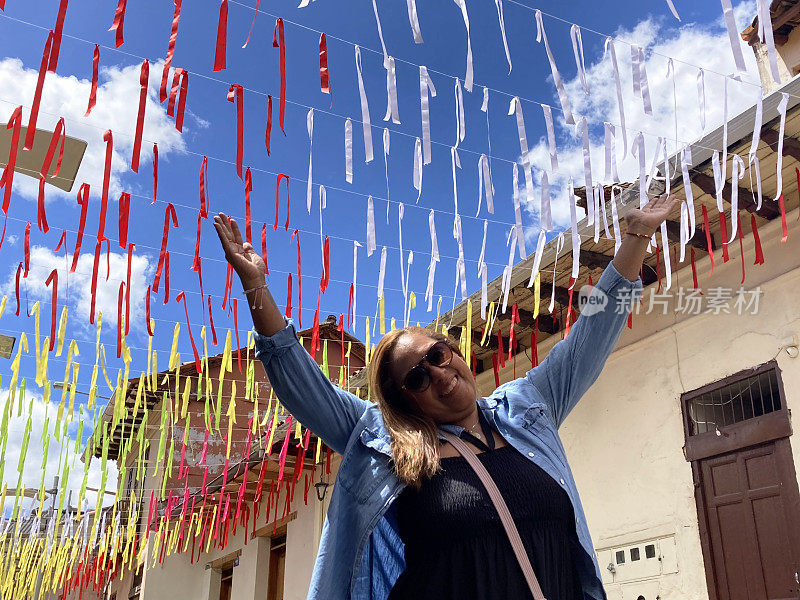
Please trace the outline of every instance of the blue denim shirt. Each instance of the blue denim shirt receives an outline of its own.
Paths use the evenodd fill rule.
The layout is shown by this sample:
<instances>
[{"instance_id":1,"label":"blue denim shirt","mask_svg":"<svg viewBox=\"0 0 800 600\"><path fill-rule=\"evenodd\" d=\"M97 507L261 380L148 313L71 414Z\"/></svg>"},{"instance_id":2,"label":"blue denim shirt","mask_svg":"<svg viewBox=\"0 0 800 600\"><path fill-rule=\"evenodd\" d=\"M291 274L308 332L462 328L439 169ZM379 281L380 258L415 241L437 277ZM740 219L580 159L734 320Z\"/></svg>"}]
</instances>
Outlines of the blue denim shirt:
<instances>
[{"instance_id":1,"label":"blue denim shirt","mask_svg":"<svg viewBox=\"0 0 800 600\"><path fill-rule=\"evenodd\" d=\"M286 328L270 337L256 335L256 352L280 401L301 422L343 457L338 471L307 598L330 600L385 600L404 567L404 547L398 533L394 502L405 486L394 476L389 436L378 407L333 385L298 340L291 320ZM591 294L607 300L601 312L580 315L566 339L556 343L542 363L524 376L500 386L488 397L477 401L487 419L511 445L538 465L565 489L573 505L577 537L583 550L575 558L585 598L605 599L600 573L581 503L557 430L574 406L596 379L615 346L625 324L631 303L624 301L643 287L640 279L631 283L609 263ZM458 435L461 427L442 426Z\"/></svg>"}]
</instances>

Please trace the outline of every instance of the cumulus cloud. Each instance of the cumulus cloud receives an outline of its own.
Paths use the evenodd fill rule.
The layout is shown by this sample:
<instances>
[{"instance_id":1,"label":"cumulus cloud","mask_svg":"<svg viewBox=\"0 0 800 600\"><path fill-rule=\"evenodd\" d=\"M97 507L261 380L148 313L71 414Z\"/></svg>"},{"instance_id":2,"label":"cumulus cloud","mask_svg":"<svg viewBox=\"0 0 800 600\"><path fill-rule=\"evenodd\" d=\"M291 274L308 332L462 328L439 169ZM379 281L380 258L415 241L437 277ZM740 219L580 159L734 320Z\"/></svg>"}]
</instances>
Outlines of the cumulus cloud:
<instances>
[{"instance_id":1,"label":"cumulus cloud","mask_svg":"<svg viewBox=\"0 0 800 600\"><path fill-rule=\"evenodd\" d=\"M76 178L76 185L69 194L52 186L46 186L46 198L65 197L74 198L75 191L82 181L91 184L93 194L99 194L102 184L105 155L104 131L109 128L113 133L114 148L110 186L110 194L117 197L123 190L122 177L129 169L138 109L140 64L122 68L107 67L100 70L96 105L89 117L85 117L91 85L90 80L50 73L46 76L37 124L38 129L53 130L59 118L64 116L67 136L85 140L88 145ZM162 106L158 100L158 90L163 63L155 63L150 66L150 82L146 106L140 169L148 169L152 154L152 142L158 143L160 157L185 150L185 145L181 134L175 130L174 120L166 115L166 103ZM18 58L6 58L0 61L0 87L3 91L0 97L0 120L5 121L17 105L23 105L23 123L27 124L38 73L35 69L26 68ZM38 194L38 179L20 176L14 179L14 190L26 198L36 198ZM126 183L125 191L135 191Z\"/></svg>"},{"instance_id":2,"label":"cumulus cloud","mask_svg":"<svg viewBox=\"0 0 800 600\"><path fill-rule=\"evenodd\" d=\"M79 453L74 453L80 413L75 413L65 436L56 437L56 419L58 407L55 403L61 400L60 391L55 390L50 403L46 403L39 393L27 389L24 400L20 398L18 389L8 424L8 435L6 451L3 457L5 467L1 487L4 483L10 489L23 486L27 489L39 489L43 480L45 489L51 489L55 476L63 477L64 465L68 465L67 493L72 492L72 506L76 505L84 474L84 464ZM88 467L87 487L98 489L101 482L101 461L92 459ZM31 420L31 430L21 478L18 470L26 426L29 416ZM107 478L106 489L115 490L117 482L116 463L110 460L107 464ZM0 394L0 415L6 410L10 397L8 389L1 389ZM91 415L83 414L83 433L89 433L92 426ZM96 493L87 490L86 497L92 509L96 502ZM38 499L25 499L23 509L38 505ZM48 452L46 462L44 456L43 436L47 436ZM13 508L14 499L7 499L4 509ZM22 400L22 413L19 417L19 407ZM108 495L107 500L112 500L113 496ZM68 503L65 497L64 506Z\"/></svg>"},{"instance_id":3,"label":"cumulus cloud","mask_svg":"<svg viewBox=\"0 0 800 600\"><path fill-rule=\"evenodd\" d=\"M31 250L29 277L20 281L20 294L26 294L32 302L38 300L49 305L52 289L44 284L53 269L57 269L59 285L58 295L60 305L67 298L72 323L82 323L88 327L91 302L91 283L94 257L92 253L81 253L75 273L69 273L72 257L67 258L62 254L57 254L45 247L34 246ZM126 279L128 255L112 251L107 262L104 246L100 261L97 285L96 312L102 312L104 324L116 325L118 293L120 282ZM134 254L131 269L131 331L144 326L144 300L148 281L152 276L154 268L147 256ZM16 267L9 274L1 290L13 299L15 291L15 279Z\"/></svg>"},{"instance_id":4,"label":"cumulus cloud","mask_svg":"<svg viewBox=\"0 0 800 600\"><path fill-rule=\"evenodd\" d=\"M587 65L586 74L591 93L585 93L577 76L564 83L576 117L585 116L589 124L592 174L594 181L604 181L604 121L616 125L616 145L619 176L624 182L638 178L638 163L629 150L636 132L643 131L648 170L660 136L666 137L669 154L723 124L723 74L737 73L725 28L721 20L705 24L686 24L677 29L669 28L672 23L667 17L648 17L629 29L621 29L614 33L614 38L639 45L645 49L645 64L652 101L652 115L645 115L641 99L633 95L630 45L621 41L614 42L620 71L629 151L624 159L616 87L610 57L601 55L597 61ZM569 209L565 191L567 179L573 176L576 186L584 186L584 160L580 132L565 123L557 99L554 95L553 116L556 121L559 173L550 174L553 220L556 228L569 227ZM742 45L748 71L741 76L742 82L728 81L728 119L755 103L760 89L753 51ZM532 166L550 170L550 161L547 141L544 136L532 143L529 155ZM697 87L698 68L696 64L705 70L705 130L702 129ZM754 3L744 2L736 7L737 23L748 23L755 11ZM536 202L524 205L537 226L539 221L539 184L541 173L535 172L537 183ZM603 42L600 38L586 34L583 41L588 50L590 39L593 47ZM673 58L674 80L667 76L668 56ZM542 117L531 107L526 107L532 122ZM527 234L538 234L538 228ZM573 65L564 65L568 72Z\"/></svg>"}]
</instances>

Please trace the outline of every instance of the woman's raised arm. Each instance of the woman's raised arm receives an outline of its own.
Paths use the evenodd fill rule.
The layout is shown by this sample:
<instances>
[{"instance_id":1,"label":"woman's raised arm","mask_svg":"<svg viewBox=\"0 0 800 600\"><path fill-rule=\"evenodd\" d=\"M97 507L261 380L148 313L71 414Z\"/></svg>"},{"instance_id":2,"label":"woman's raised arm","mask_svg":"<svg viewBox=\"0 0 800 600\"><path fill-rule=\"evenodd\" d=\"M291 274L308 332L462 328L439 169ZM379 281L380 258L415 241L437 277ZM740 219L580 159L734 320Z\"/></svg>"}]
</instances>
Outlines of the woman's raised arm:
<instances>
[{"instance_id":1,"label":"woman's raised arm","mask_svg":"<svg viewBox=\"0 0 800 600\"><path fill-rule=\"evenodd\" d=\"M240 278L250 309L256 334L256 354L263 362L268 378L280 401L293 416L317 435L336 452L343 453L354 428L369 404L354 395L342 390L330 382L313 359L297 340L293 325L289 324L279 310L265 282L266 264L249 242L244 242L236 221L221 213L214 218L214 224L228 262Z\"/></svg>"}]
</instances>

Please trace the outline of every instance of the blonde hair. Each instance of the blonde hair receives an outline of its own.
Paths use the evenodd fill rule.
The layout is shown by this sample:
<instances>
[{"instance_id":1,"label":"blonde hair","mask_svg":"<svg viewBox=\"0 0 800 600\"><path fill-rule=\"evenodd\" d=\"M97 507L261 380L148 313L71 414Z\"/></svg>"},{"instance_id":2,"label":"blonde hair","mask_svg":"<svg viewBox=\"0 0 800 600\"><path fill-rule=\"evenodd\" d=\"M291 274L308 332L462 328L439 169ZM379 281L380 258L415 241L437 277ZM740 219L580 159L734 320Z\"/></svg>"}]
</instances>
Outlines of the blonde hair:
<instances>
[{"instance_id":1,"label":"blonde hair","mask_svg":"<svg viewBox=\"0 0 800 600\"><path fill-rule=\"evenodd\" d=\"M377 345L369 365L369 386L372 397L378 404L391 439L391 446L396 474L401 481L417 489L421 486L423 479L432 477L439 470L439 445L437 424L430 418L411 405L403 395L400 385L391 378L388 367L398 340L403 335L409 333L421 334L433 340L445 341L456 354L462 356L458 346L452 339L440 333L416 326L393 330L384 336Z\"/></svg>"}]
</instances>

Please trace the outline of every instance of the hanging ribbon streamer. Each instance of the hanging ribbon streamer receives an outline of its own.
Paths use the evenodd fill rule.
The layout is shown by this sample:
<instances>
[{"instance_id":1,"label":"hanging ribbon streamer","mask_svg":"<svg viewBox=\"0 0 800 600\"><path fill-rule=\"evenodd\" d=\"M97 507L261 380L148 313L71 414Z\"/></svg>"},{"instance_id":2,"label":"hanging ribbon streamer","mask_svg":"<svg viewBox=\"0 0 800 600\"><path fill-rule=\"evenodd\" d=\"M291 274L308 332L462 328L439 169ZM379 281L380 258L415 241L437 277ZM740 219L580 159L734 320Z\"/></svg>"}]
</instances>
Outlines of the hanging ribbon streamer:
<instances>
[{"instance_id":1,"label":"hanging ribbon streamer","mask_svg":"<svg viewBox=\"0 0 800 600\"><path fill-rule=\"evenodd\" d=\"M423 169L422 144L421 140L418 136L415 140L412 174L412 180L414 188L418 191L418 194L416 202L418 203L421 196Z\"/></svg>"},{"instance_id":2,"label":"hanging ribbon streamer","mask_svg":"<svg viewBox=\"0 0 800 600\"><path fill-rule=\"evenodd\" d=\"M459 78L455 78L454 90L455 102L456 139L454 145L457 150L459 143L465 139L465 116L463 102L463 95Z\"/></svg>"},{"instance_id":3,"label":"hanging ribbon streamer","mask_svg":"<svg viewBox=\"0 0 800 600\"><path fill-rule=\"evenodd\" d=\"M124 21L126 9L127 0L119 0L118 5L115 12L115 16L112 24L108 31L115 31L116 35L116 47L119 48L124 43L123 34Z\"/></svg>"},{"instance_id":4,"label":"hanging ribbon streamer","mask_svg":"<svg viewBox=\"0 0 800 600\"><path fill-rule=\"evenodd\" d=\"M458 215L458 195L456 173L456 168L461 168L460 160L459 156L455 147L451 147L451 160L452 180L453 186L454 208L454 212Z\"/></svg>"},{"instance_id":5,"label":"hanging ribbon streamer","mask_svg":"<svg viewBox=\"0 0 800 600\"><path fill-rule=\"evenodd\" d=\"M273 47L279 48L280 76L280 93L279 116L279 125L285 136L284 124L286 91L285 49L284 28L283 18L276 19L273 37Z\"/></svg>"},{"instance_id":6,"label":"hanging ribbon streamer","mask_svg":"<svg viewBox=\"0 0 800 600\"><path fill-rule=\"evenodd\" d=\"M605 51L610 57L614 73L615 85L622 137L623 141L623 160L627 154L628 145L627 140L627 131L625 118L624 105L620 75L615 49L614 42L611 37L607 37L605 43Z\"/></svg>"},{"instance_id":7,"label":"hanging ribbon streamer","mask_svg":"<svg viewBox=\"0 0 800 600\"><path fill-rule=\"evenodd\" d=\"M466 29L467 41L466 68L466 72L464 86L467 91L471 92L473 87L473 63L471 43L469 19L465 0L454 0L455 4L460 8Z\"/></svg>"},{"instance_id":8,"label":"hanging ribbon streamer","mask_svg":"<svg viewBox=\"0 0 800 600\"><path fill-rule=\"evenodd\" d=\"M189 321L188 308L184 291L181 291L176 298L176 302L183 302L185 311L187 327L194 358L196 370L198 374L202 372L202 366L195 342L192 333L190 319Z\"/></svg>"},{"instance_id":9,"label":"hanging ribbon streamer","mask_svg":"<svg viewBox=\"0 0 800 600\"><path fill-rule=\"evenodd\" d=\"M778 105L777 109L780 115L780 122L777 153L777 179L775 200L777 201L780 197L782 193L782 175L783 151L786 117L786 113L789 97L787 93L781 93L781 99Z\"/></svg>"},{"instance_id":10,"label":"hanging ribbon streamer","mask_svg":"<svg viewBox=\"0 0 800 600\"><path fill-rule=\"evenodd\" d=\"M49 351L52 352L54 350L56 338L57 303L58 283L58 273L57 269L53 269L45 282L45 286L49 287L52 282L51 311L51 323L49 339Z\"/></svg>"},{"instance_id":11,"label":"hanging ribbon streamer","mask_svg":"<svg viewBox=\"0 0 800 600\"><path fill-rule=\"evenodd\" d=\"M582 148L585 184L585 188L587 200L588 224L593 224L595 215L589 200L589 194L593 187L591 167L591 160L588 129L588 125L585 117L581 117L576 126L576 132L580 130L582 141Z\"/></svg>"},{"instance_id":12,"label":"hanging ribbon streamer","mask_svg":"<svg viewBox=\"0 0 800 600\"><path fill-rule=\"evenodd\" d=\"M761 86L758 86L756 91L757 95L756 102L756 113L754 123L754 127L751 144L748 157L748 161L752 175L753 170L755 171L757 190L757 210L761 208L762 202L762 184L759 159L758 160L757 151L760 140L760 136L763 119L763 90ZM752 165L755 165L755 169L753 169Z\"/></svg>"},{"instance_id":13,"label":"hanging ribbon streamer","mask_svg":"<svg viewBox=\"0 0 800 600\"><path fill-rule=\"evenodd\" d=\"M348 326L352 328L355 322L357 313L356 307L357 293L357 262L358 254L357 249L362 246L358 241L354 240L353 243L353 276L350 291L348 313Z\"/></svg>"},{"instance_id":14,"label":"hanging ribbon streamer","mask_svg":"<svg viewBox=\"0 0 800 600\"><path fill-rule=\"evenodd\" d=\"M382 136L383 150L384 168L385 172L386 192L387 207L386 208L386 222L389 223L389 212L390 200L389 196L390 190L388 172L388 160L390 149L390 134L388 129L384 127Z\"/></svg>"},{"instance_id":15,"label":"hanging ribbon streamer","mask_svg":"<svg viewBox=\"0 0 800 600\"><path fill-rule=\"evenodd\" d=\"M525 179L526 189L526 201L529 203L534 201L534 192L533 177L530 163L530 159L521 102L518 97L514 96L509 105L508 116L515 114L522 162Z\"/></svg>"},{"instance_id":16,"label":"hanging ribbon streamer","mask_svg":"<svg viewBox=\"0 0 800 600\"><path fill-rule=\"evenodd\" d=\"M584 54L580 27L574 23L571 27L570 32L579 80L584 91L588 96L590 93L590 88L587 79L586 74Z\"/></svg>"},{"instance_id":17,"label":"hanging ribbon streamer","mask_svg":"<svg viewBox=\"0 0 800 600\"><path fill-rule=\"evenodd\" d=\"M517 163L513 163L512 168L512 192L515 217L515 227L512 231L518 241L520 256L522 260L527 259L527 254L525 245L521 214L521 205L519 195L519 176Z\"/></svg>"},{"instance_id":18,"label":"hanging ribbon streamer","mask_svg":"<svg viewBox=\"0 0 800 600\"><path fill-rule=\"evenodd\" d=\"M504 19L503 4L503 0L495 0L495 3L498 16L498 20L502 38L505 53L509 68L509 74L511 73L512 67L512 63L507 40Z\"/></svg>"},{"instance_id":19,"label":"hanging ribbon streamer","mask_svg":"<svg viewBox=\"0 0 800 600\"><path fill-rule=\"evenodd\" d=\"M536 284L536 281L539 276L539 272L546 239L546 232L541 228L537 241L534 260L532 267L531 274L527 287L530 288ZM538 294L537 297L537 302L538 300Z\"/></svg>"},{"instance_id":20,"label":"hanging ribbon streamer","mask_svg":"<svg viewBox=\"0 0 800 600\"><path fill-rule=\"evenodd\" d=\"M132 264L133 256L136 246L133 242L127 245L127 262L125 296L125 335L129 335L130 325L130 304L131 282Z\"/></svg>"},{"instance_id":21,"label":"hanging ribbon streamer","mask_svg":"<svg viewBox=\"0 0 800 600\"><path fill-rule=\"evenodd\" d=\"M706 100L705 93L704 70L699 67L697 77L697 84L698 100L699 112L701 128L701 132L704 132L706 127Z\"/></svg>"},{"instance_id":22,"label":"hanging ribbon streamer","mask_svg":"<svg viewBox=\"0 0 800 600\"><path fill-rule=\"evenodd\" d=\"M138 173L140 155L147 97L147 92L149 80L149 63L146 58L142 64L140 72L140 92L135 132L131 163L131 170Z\"/></svg>"},{"instance_id":23,"label":"hanging ribbon streamer","mask_svg":"<svg viewBox=\"0 0 800 600\"><path fill-rule=\"evenodd\" d=\"M427 302L427 310L429 313L432 309L433 293L433 288L435 273L436 263L440 262L440 258L434 220L434 210L429 211L429 230L431 242L431 259L428 271L428 277L425 298Z\"/></svg>"},{"instance_id":24,"label":"hanging ribbon streamer","mask_svg":"<svg viewBox=\"0 0 800 600\"><path fill-rule=\"evenodd\" d=\"M88 208L90 187L88 183L83 183L80 188L77 194L77 202L81 207L78 229L73 257L70 269L70 273L75 272L79 258Z\"/></svg>"},{"instance_id":25,"label":"hanging ribbon streamer","mask_svg":"<svg viewBox=\"0 0 800 600\"><path fill-rule=\"evenodd\" d=\"M158 148L157 143L153 143L153 159L152 163L153 173L153 197L151 203L151 205L155 203L157 198L158 180Z\"/></svg>"},{"instance_id":26,"label":"hanging ribbon streamer","mask_svg":"<svg viewBox=\"0 0 800 600\"><path fill-rule=\"evenodd\" d=\"M417 13L416 0L406 0L409 20L413 36L414 41L417 45L423 43L423 39Z\"/></svg>"},{"instance_id":27,"label":"hanging ribbon streamer","mask_svg":"<svg viewBox=\"0 0 800 600\"><path fill-rule=\"evenodd\" d=\"M309 138L309 158L307 182L307 212L310 214L312 199L312 169L313 147L313 119L314 115L313 108L310 108L307 114L307 130Z\"/></svg>"},{"instance_id":28,"label":"hanging ribbon streamer","mask_svg":"<svg viewBox=\"0 0 800 600\"><path fill-rule=\"evenodd\" d=\"M673 2L673 0L666 0L669 8L674 17L679 21L681 21L680 17L678 14Z\"/></svg>"},{"instance_id":29,"label":"hanging ribbon streamer","mask_svg":"<svg viewBox=\"0 0 800 600\"><path fill-rule=\"evenodd\" d=\"M353 149L352 126L352 120L348 117L345 122L345 178L348 183L353 183Z\"/></svg>"},{"instance_id":30,"label":"hanging ribbon streamer","mask_svg":"<svg viewBox=\"0 0 800 600\"><path fill-rule=\"evenodd\" d=\"M399 113L397 95L397 89L395 65L395 61L393 57L389 56L386 60L386 64L387 80L386 84L387 90L387 109L383 120L387 122L390 118L394 124L401 124Z\"/></svg>"},{"instance_id":31,"label":"hanging ribbon streamer","mask_svg":"<svg viewBox=\"0 0 800 600\"><path fill-rule=\"evenodd\" d=\"M771 15L771 4L770 0L756 0L758 20L758 34L760 39L764 42L767 47L767 51L770 68L770 72L775 83L780 85L781 81L778 67L777 54L774 37L772 16ZM727 18L727 9L723 0L723 5L726 9L726 20ZM741 42L737 38L737 45Z\"/></svg>"},{"instance_id":32,"label":"hanging ribbon streamer","mask_svg":"<svg viewBox=\"0 0 800 600\"><path fill-rule=\"evenodd\" d=\"M384 297L384 291L385 271L387 255L387 247L383 245L381 253L379 268L377 291L377 298L380 302ZM385 333L385 327L383 322L383 318L381 318L381 334Z\"/></svg>"},{"instance_id":33,"label":"hanging ribbon streamer","mask_svg":"<svg viewBox=\"0 0 800 600\"><path fill-rule=\"evenodd\" d=\"M371 126L368 103L363 80L362 72L360 47L356 44L355 49L355 61L357 73L362 121L364 138L365 156L365 162L368 163L373 160L373 150Z\"/></svg>"},{"instance_id":34,"label":"hanging ribbon streamer","mask_svg":"<svg viewBox=\"0 0 800 600\"><path fill-rule=\"evenodd\" d=\"M251 209L250 196L253 188L252 185L252 177L250 167L247 167L244 180L245 182L245 209L246 241L252 245L251 214ZM197 217L201 217L200 213Z\"/></svg>"},{"instance_id":35,"label":"hanging ribbon streamer","mask_svg":"<svg viewBox=\"0 0 800 600\"><path fill-rule=\"evenodd\" d=\"M540 217L540 226L543 231L552 231L553 227L549 181L549 179L546 171L542 171L540 186L541 188Z\"/></svg>"},{"instance_id":36,"label":"hanging ribbon streamer","mask_svg":"<svg viewBox=\"0 0 800 600\"><path fill-rule=\"evenodd\" d=\"M696 229L694 202L693 194L689 172L689 168L693 163L691 151L691 146L687 144L681 151L681 166L685 197L689 208L688 212L690 220L690 231L689 238L693 237Z\"/></svg>"},{"instance_id":37,"label":"hanging ribbon streamer","mask_svg":"<svg viewBox=\"0 0 800 600\"><path fill-rule=\"evenodd\" d=\"M543 40L547 56L549 61L554 82L556 86L560 102L564 113L565 121L568 124L574 124L574 119L564 85L558 70L552 53L549 44L542 20L542 14L540 10L536 8L535 13L535 17L537 25L537 36L536 40L539 44Z\"/></svg>"},{"instance_id":38,"label":"hanging ribbon streamer","mask_svg":"<svg viewBox=\"0 0 800 600\"><path fill-rule=\"evenodd\" d=\"M755 260L754 265L764 264L763 252L758 231L755 216L756 215L751 213L751 228L753 235L754 239L755 251Z\"/></svg>"},{"instance_id":39,"label":"hanging ribbon streamer","mask_svg":"<svg viewBox=\"0 0 800 600\"><path fill-rule=\"evenodd\" d=\"M222 0L220 7L216 43L215 57L213 71L218 71L226 69L227 24L228 10L228 0Z\"/></svg>"},{"instance_id":40,"label":"hanging ribbon streamer","mask_svg":"<svg viewBox=\"0 0 800 600\"><path fill-rule=\"evenodd\" d=\"M739 72L743 72L747 71L740 43L739 31L735 19L731 0L721 0L722 7L731 47L735 63ZM760 6L757 5L758 11L760 15Z\"/></svg>"},{"instance_id":41,"label":"hanging ribbon streamer","mask_svg":"<svg viewBox=\"0 0 800 600\"><path fill-rule=\"evenodd\" d=\"M163 103L168 97L167 85L175 49L181 12L182 0L174 0L174 11L167 53L164 64L159 93L160 102Z\"/></svg>"},{"instance_id":42,"label":"hanging ribbon streamer","mask_svg":"<svg viewBox=\"0 0 800 600\"><path fill-rule=\"evenodd\" d=\"M320 36L319 41L319 54L320 76L320 82L321 92L326 94L331 95L330 82L330 76L328 64L326 35L323 31ZM332 105L332 96L331 98L331 107Z\"/></svg>"},{"instance_id":43,"label":"hanging ribbon streamer","mask_svg":"<svg viewBox=\"0 0 800 600\"><path fill-rule=\"evenodd\" d=\"M475 217L479 216L482 200L484 192L486 196L487 209L490 214L494 214L494 208L493 199L495 191L491 177L491 172L489 168L489 162L486 154L481 154L477 163L478 169L479 181L478 185L479 193L478 209Z\"/></svg>"},{"instance_id":44,"label":"hanging ribbon streamer","mask_svg":"<svg viewBox=\"0 0 800 600\"><path fill-rule=\"evenodd\" d=\"M646 181L647 174L646 171L646 159L643 133L641 131L636 134L633 141L631 149L632 155L638 159L639 175L638 179L639 183L639 189L640 209L644 207L649 201L647 194L647 185L642 185L642 182Z\"/></svg>"},{"instance_id":45,"label":"hanging ribbon streamer","mask_svg":"<svg viewBox=\"0 0 800 600\"><path fill-rule=\"evenodd\" d=\"M647 115L652 115L652 107L646 70L644 51L639 45L631 44L631 51L632 75L634 96L642 98L644 113Z\"/></svg>"},{"instance_id":46,"label":"hanging ribbon streamer","mask_svg":"<svg viewBox=\"0 0 800 600\"><path fill-rule=\"evenodd\" d=\"M253 30L257 15L258 15L260 6L260 0L256 0L256 4L254 12L253 19L251 22L251 26L248 32L248 35L245 42L242 47L242 49L246 49L249 44L250 38Z\"/></svg>"},{"instance_id":47,"label":"hanging ribbon streamer","mask_svg":"<svg viewBox=\"0 0 800 600\"><path fill-rule=\"evenodd\" d=\"M288 231L290 212L289 178L287 175L281 173L277 176L276 187L276 207L274 227L274 231L277 231L278 225L279 202L280 198L280 183L284 178L286 182L285 188L286 190L286 217L285 230Z\"/></svg>"},{"instance_id":48,"label":"hanging ribbon streamer","mask_svg":"<svg viewBox=\"0 0 800 600\"><path fill-rule=\"evenodd\" d=\"M113 136L111 130L106 130L103 136L103 140L106 144L101 202L97 239L101 241L105 239L104 230L108 199L109 188L111 173L111 165L113 153Z\"/></svg>"},{"instance_id":49,"label":"hanging ribbon streamer","mask_svg":"<svg viewBox=\"0 0 800 600\"><path fill-rule=\"evenodd\" d=\"M97 290L97 282L99 267L100 254L102 245L102 241L97 241L94 252L93 265L90 289L91 298L90 305L90 323L94 325L95 319L95 310Z\"/></svg>"},{"instance_id":50,"label":"hanging ribbon streamer","mask_svg":"<svg viewBox=\"0 0 800 600\"><path fill-rule=\"evenodd\" d=\"M119 244L122 249L127 248L127 241L129 217L130 205L130 193L122 192L118 202L119 216L118 236L119 240Z\"/></svg>"},{"instance_id":51,"label":"hanging ribbon streamer","mask_svg":"<svg viewBox=\"0 0 800 600\"><path fill-rule=\"evenodd\" d=\"M374 217L374 206L371 194L368 198L367 209L367 222L366 243L367 253L368 257L372 255L376 248L375 224Z\"/></svg>"},{"instance_id":52,"label":"hanging ribbon streamer","mask_svg":"<svg viewBox=\"0 0 800 600\"><path fill-rule=\"evenodd\" d=\"M571 277L575 280L577 280L580 265L579 261L580 247L581 242L577 227L576 205L574 191L574 186L571 176L569 180L567 202L568 200L570 211L571 230L572 250L572 266ZM588 203L588 194L590 193L587 189L587 205Z\"/></svg>"},{"instance_id":53,"label":"hanging ribbon streamer","mask_svg":"<svg viewBox=\"0 0 800 600\"><path fill-rule=\"evenodd\" d=\"M604 122L604 138L605 160L605 182L619 183L620 181L617 168L615 142L616 138L615 129L614 125L608 122Z\"/></svg>"},{"instance_id":54,"label":"hanging ribbon streamer","mask_svg":"<svg viewBox=\"0 0 800 600\"><path fill-rule=\"evenodd\" d=\"M235 102L236 110L236 138L237 142L236 159L236 172L240 179L242 179L243 145L243 89L241 85L235 84L230 86L227 96L229 102Z\"/></svg>"},{"instance_id":55,"label":"hanging ribbon streamer","mask_svg":"<svg viewBox=\"0 0 800 600\"><path fill-rule=\"evenodd\" d=\"M511 277L513 270L514 257L515 257L516 244L515 240L519 238L521 234L518 230L517 225L511 227L507 240L507 245L509 248L509 257L508 262L503 272L501 286L501 291L503 298L502 306L501 310L503 314L506 312L508 296L511 288ZM509 356L511 351L509 343Z\"/></svg>"},{"instance_id":56,"label":"hanging ribbon streamer","mask_svg":"<svg viewBox=\"0 0 800 600\"><path fill-rule=\"evenodd\" d=\"M421 110L422 134L424 165L430 164L431 160L431 143L430 120L429 96L436 98L436 90L425 66L420 66L420 88Z\"/></svg>"},{"instance_id":57,"label":"hanging ribbon streamer","mask_svg":"<svg viewBox=\"0 0 800 600\"><path fill-rule=\"evenodd\" d=\"M32 102L25 140L24 150L30 150L33 144L38 116L42 95L45 77L48 70L48 64L52 57L52 48L54 35L53 31L50 31L45 44Z\"/></svg>"},{"instance_id":58,"label":"hanging ribbon streamer","mask_svg":"<svg viewBox=\"0 0 800 600\"><path fill-rule=\"evenodd\" d=\"M161 245L160 250L158 264L153 283L153 291L157 293L159 288L159 282L165 261L170 224L170 220L173 228L178 228L178 221L176 212L172 203L168 203L165 211Z\"/></svg>"},{"instance_id":59,"label":"hanging ribbon streamer","mask_svg":"<svg viewBox=\"0 0 800 600\"><path fill-rule=\"evenodd\" d=\"M64 152L64 146L66 137L64 117L59 120L53 133L39 173L38 201L37 202L37 227L46 234L50 230L47 221L45 208L44 187L46 178L55 178L58 174L60 170ZM59 141L61 142L59 154L53 175L48 174Z\"/></svg>"},{"instance_id":60,"label":"hanging ribbon streamer","mask_svg":"<svg viewBox=\"0 0 800 600\"><path fill-rule=\"evenodd\" d=\"M738 229L738 218L733 218L738 216L738 195L739 187L738 182L743 178L745 169L744 163L740 156L734 154L732 161L731 192L731 200L730 198L732 229L731 236L727 243L731 243L735 239Z\"/></svg>"},{"instance_id":61,"label":"hanging ribbon streamer","mask_svg":"<svg viewBox=\"0 0 800 600\"><path fill-rule=\"evenodd\" d=\"M459 257L456 264L456 270L457 280L460 281L462 302L467 298L467 286L463 245L463 239L460 215L456 214L454 218L453 233L453 237L457 240L459 252Z\"/></svg>"},{"instance_id":62,"label":"hanging ribbon streamer","mask_svg":"<svg viewBox=\"0 0 800 600\"><path fill-rule=\"evenodd\" d=\"M268 94L267 119L266 127L265 132L265 144L268 156L272 155L270 147L271 143L272 116L272 96Z\"/></svg>"},{"instance_id":63,"label":"hanging ribbon streamer","mask_svg":"<svg viewBox=\"0 0 800 600\"><path fill-rule=\"evenodd\" d=\"M98 84L99 62L100 54L99 49L99 45L95 44L95 48L93 52L92 73L92 80L91 84L87 110L86 109L85 117L89 116L96 103L97 90Z\"/></svg>"},{"instance_id":64,"label":"hanging ribbon streamer","mask_svg":"<svg viewBox=\"0 0 800 600\"><path fill-rule=\"evenodd\" d=\"M301 267L300 233L296 228L291 235L290 240L290 244L293 242L296 236L297 242L297 277L298 299L298 325L302 330L302 290Z\"/></svg>"},{"instance_id":65,"label":"hanging ribbon streamer","mask_svg":"<svg viewBox=\"0 0 800 600\"><path fill-rule=\"evenodd\" d=\"M182 132L188 91L189 75L188 71L182 68L176 68L174 74L167 107L167 115L175 117L175 127L178 132ZM176 101L177 103L177 111L176 108Z\"/></svg>"},{"instance_id":66,"label":"hanging ribbon streamer","mask_svg":"<svg viewBox=\"0 0 800 600\"><path fill-rule=\"evenodd\" d=\"M261 237L262 255L262 259L265 264L265 274L269 274L268 262L267 245L267 224L263 222L262 226Z\"/></svg>"},{"instance_id":67,"label":"hanging ribbon streamer","mask_svg":"<svg viewBox=\"0 0 800 600\"><path fill-rule=\"evenodd\" d=\"M558 171L558 160L555 136L552 113L551 107L545 104L541 104L545 121L548 141L548 148L551 164L551 171Z\"/></svg>"}]
</instances>

